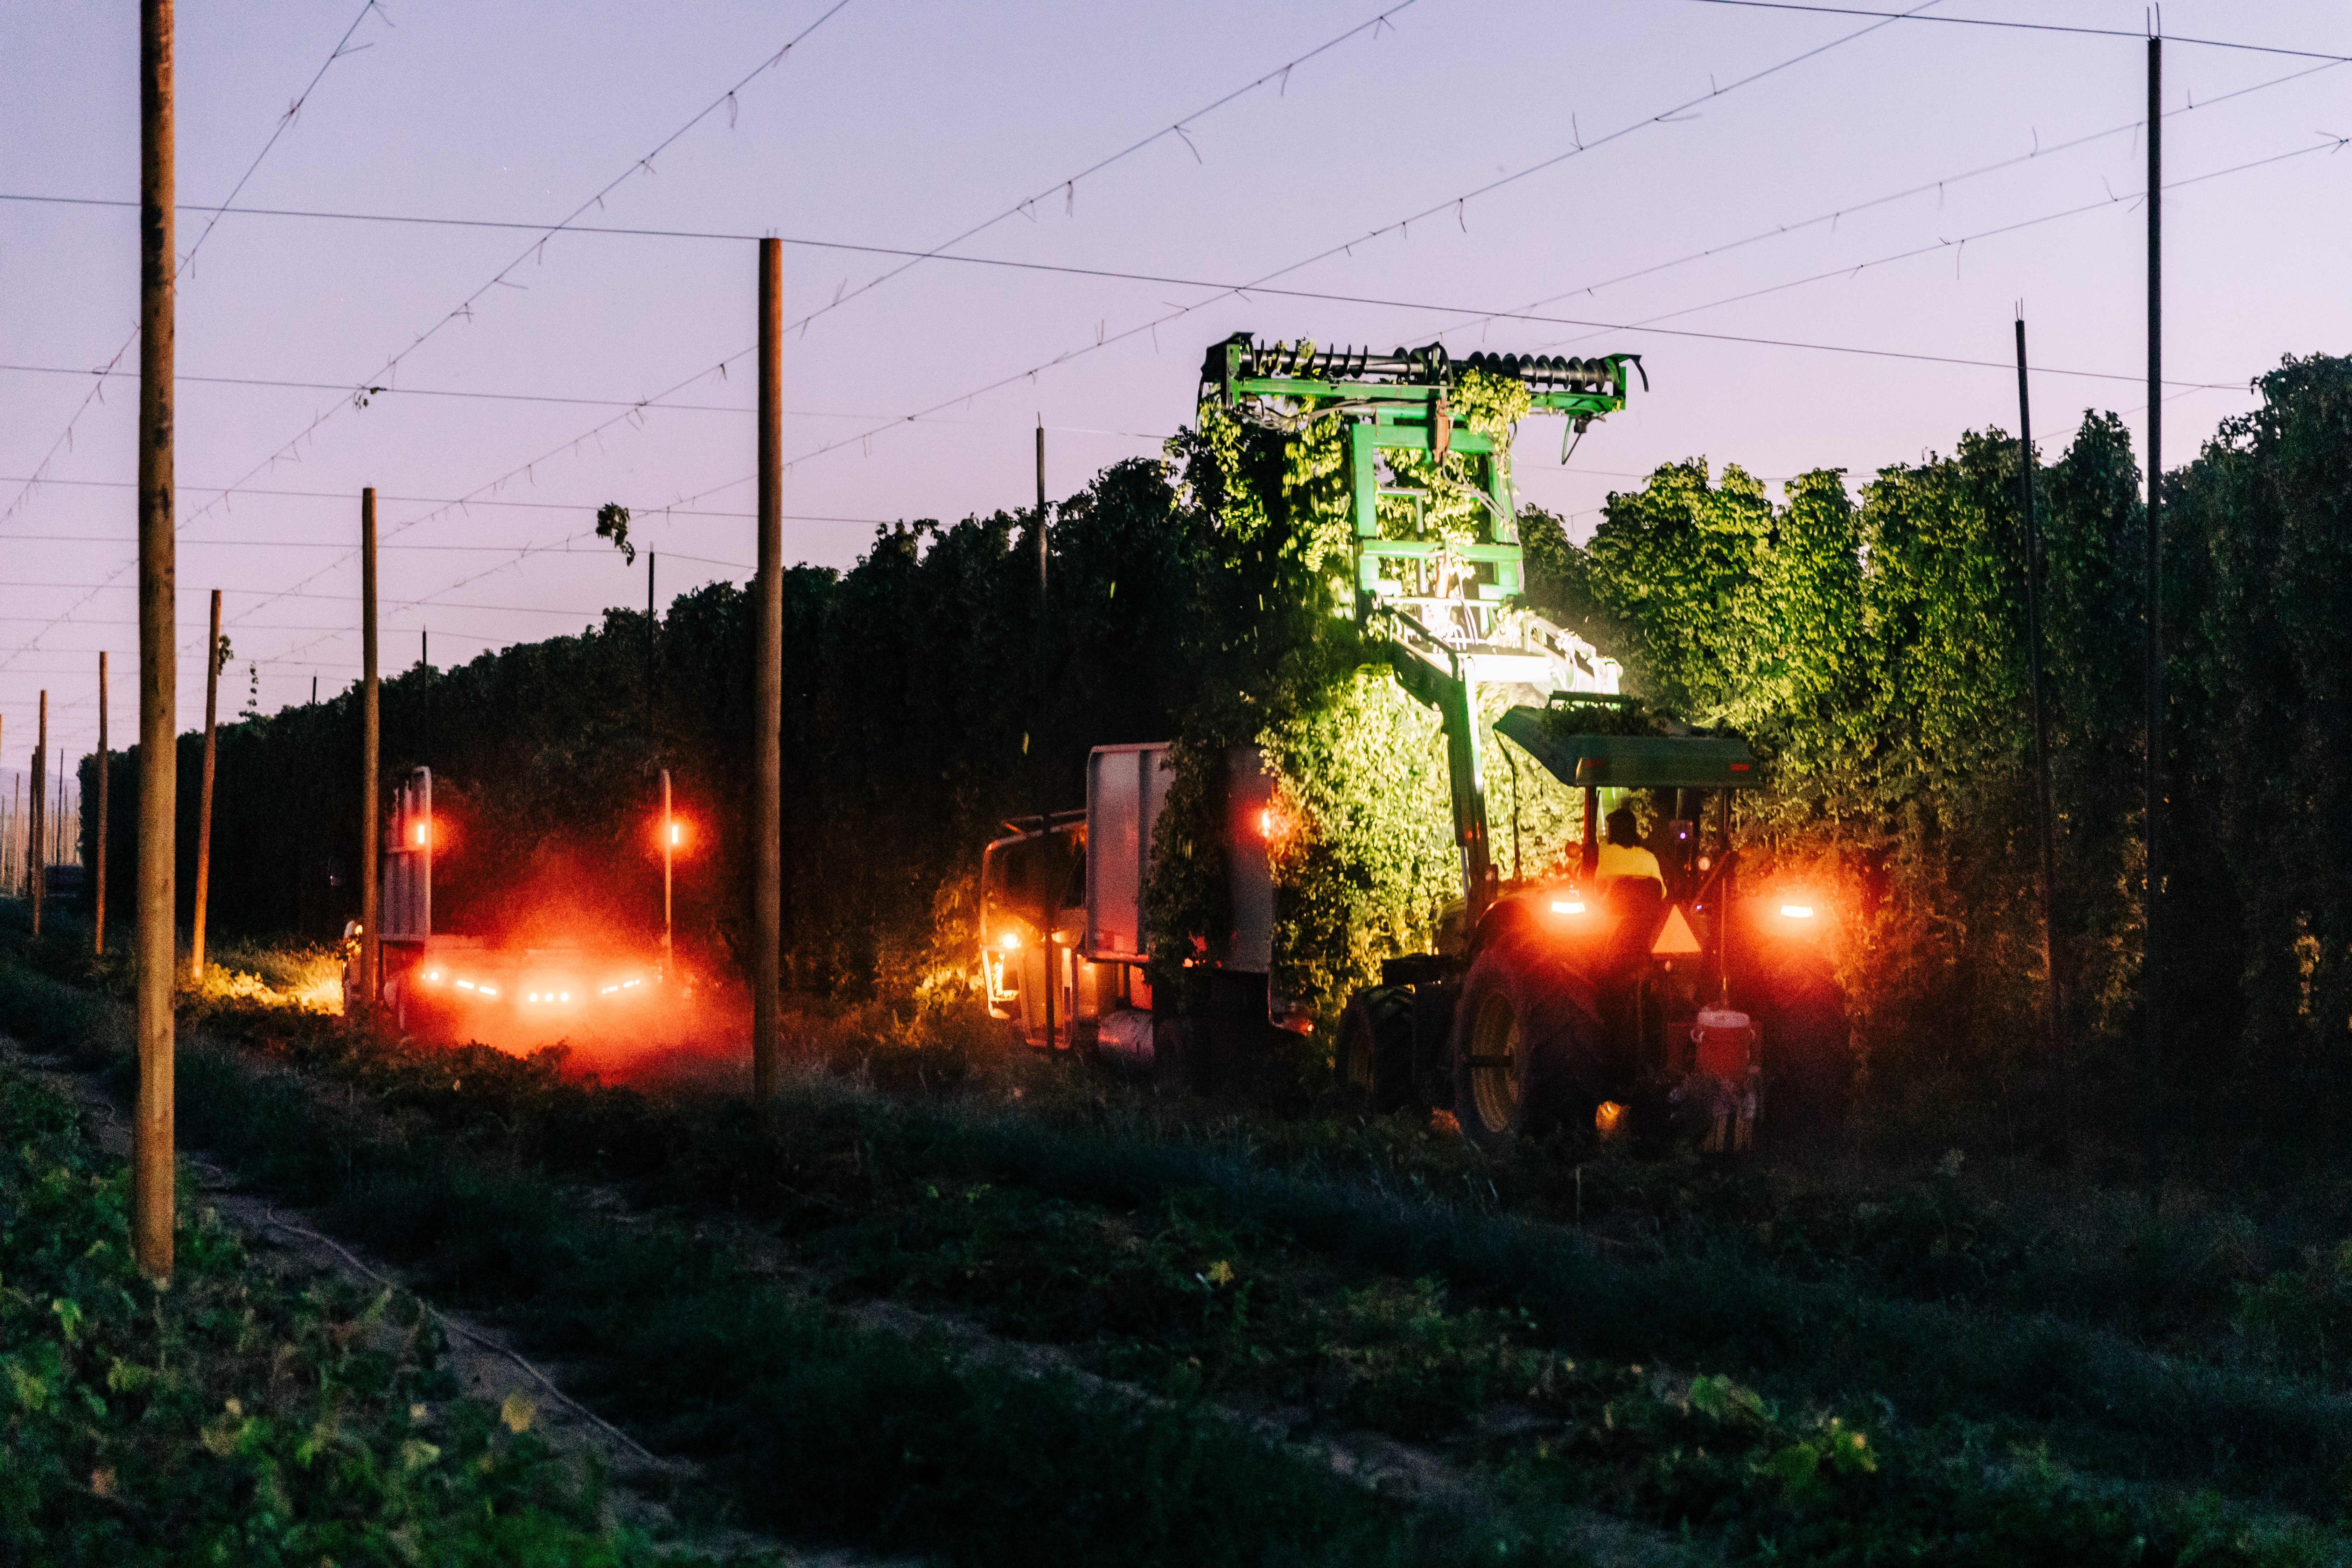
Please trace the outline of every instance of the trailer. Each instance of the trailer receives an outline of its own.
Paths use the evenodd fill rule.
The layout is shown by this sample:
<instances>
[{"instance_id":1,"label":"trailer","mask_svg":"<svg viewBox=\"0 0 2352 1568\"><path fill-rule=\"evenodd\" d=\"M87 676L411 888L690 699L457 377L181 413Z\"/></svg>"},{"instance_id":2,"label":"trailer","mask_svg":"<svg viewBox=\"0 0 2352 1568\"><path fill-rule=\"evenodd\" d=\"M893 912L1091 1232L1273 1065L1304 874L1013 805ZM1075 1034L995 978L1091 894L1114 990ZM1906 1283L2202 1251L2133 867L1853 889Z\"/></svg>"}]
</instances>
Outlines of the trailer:
<instances>
[{"instance_id":1,"label":"trailer","mask_svg":"<svg viewBox=\"0 0 2352 1568\"><path fill-rule=\"evenodd\" d=\"M992 1017L1012 1025L1018 1039L1039 1049L1095 1053L1139 1071L1212 1074L1217 1065L1202 1057L1210 1045L1159 1008L1144 966L1150 961L1148 892L1155 834L1170 787L1168 742L1098 746L1088 754L1084 808L1004 822L1005 835L988 844L982 861L980 975ZM1227 876L1234 925L1213 973L1202 973L1228 1014L1238 1005L1241 1033L1294 1023L1270 1007L1275 897L1266 841L1273 783L1257 747L1234 747L1226 753ZM1217 1054L1246 1053L1249 1042L1219 1037Z\"/></svg>"}]
</instances>

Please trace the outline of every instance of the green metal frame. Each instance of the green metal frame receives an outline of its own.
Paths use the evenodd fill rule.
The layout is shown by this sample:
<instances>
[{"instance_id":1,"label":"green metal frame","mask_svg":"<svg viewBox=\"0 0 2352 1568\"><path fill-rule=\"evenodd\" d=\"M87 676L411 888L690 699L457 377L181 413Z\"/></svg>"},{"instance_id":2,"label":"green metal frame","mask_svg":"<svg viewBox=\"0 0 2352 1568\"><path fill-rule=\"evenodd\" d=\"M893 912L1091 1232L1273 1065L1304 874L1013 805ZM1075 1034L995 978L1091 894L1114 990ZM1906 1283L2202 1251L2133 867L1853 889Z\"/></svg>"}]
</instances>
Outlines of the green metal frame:
<instances>
[{"instance_id":1,"label":"green metal frame","mask_svg":"<svg viewBox=\"0 0 2352 1568\"><path fill-rule=\"evenodd\" d=\"M1633 374L1646 379L1637 354L1612 354L1594 359L1479 354L1454 361L1440 343L1383 355L1362 351L1325 352L1309 342L1262 344L1244 331L1210 348L1202 380L1228 411L1266 399L1291 403L1297 411L1276 416L1294 426L1326 416L1347 421L1354 534L1356 614L1360 623L1387 629L1401 684L1441 713L1447 742L1454 822L1466 902L1482 909L1491 885L1483 769L1472 673L1461 649L1381 594L1383 563L1400 560L1427 563L1444 554L1492 573L1464 598L1482 611L1497 611L1525 590L1526 576L1508 458L1491 437L1460 426L1448 408L1449 394L1462 374L1471 370L1518 379L1528 387L1532 411L1566 416L1579 429L1626 405ZM1388 539L1381 534L1377 502L1386 491L1378 484L1380 453L1390 450L1436 456L1450 450L1485 458L1486 520L1477 542L1452 548L1439 538Z\"/></svg>"},{"instance_id":2,"label":"green metal frame","mask_svg":"<svg viewBox=\"0 0 2352 1568\"><path fill-rule=\"evenodd\" d=\"M1736 738L1702 736L1625 736L1558 733L1540 710L1517 706L1501 717L1495 726L1562 782L1576 787L1733 789L1758 787L1756 760L1746 742Z\"/></svg>"}]
</instances>

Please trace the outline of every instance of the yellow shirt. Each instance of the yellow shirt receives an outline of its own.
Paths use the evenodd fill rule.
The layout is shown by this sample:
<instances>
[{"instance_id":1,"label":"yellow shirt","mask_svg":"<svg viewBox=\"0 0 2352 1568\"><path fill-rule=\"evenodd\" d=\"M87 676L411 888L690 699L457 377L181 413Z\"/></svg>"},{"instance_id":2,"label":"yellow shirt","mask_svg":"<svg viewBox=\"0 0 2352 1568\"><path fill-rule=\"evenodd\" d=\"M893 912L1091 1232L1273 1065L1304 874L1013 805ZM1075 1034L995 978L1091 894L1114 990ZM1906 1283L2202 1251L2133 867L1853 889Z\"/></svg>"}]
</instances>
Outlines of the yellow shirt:
<instances>
[{"instance_id":1,"label":"yellow shirt","mask_svg":"<svg viewBox=\"0 0 2352 1568\"><path fill-rule=\"evenodd\" d=\"M1600 847L1595 879L1603 889L1619 879L1626 877L1648 878L1663 883L1663 873L1658 860L1651 851L1637 846L1629 847L1604 842Z\"/></svg>"}]
</instances>

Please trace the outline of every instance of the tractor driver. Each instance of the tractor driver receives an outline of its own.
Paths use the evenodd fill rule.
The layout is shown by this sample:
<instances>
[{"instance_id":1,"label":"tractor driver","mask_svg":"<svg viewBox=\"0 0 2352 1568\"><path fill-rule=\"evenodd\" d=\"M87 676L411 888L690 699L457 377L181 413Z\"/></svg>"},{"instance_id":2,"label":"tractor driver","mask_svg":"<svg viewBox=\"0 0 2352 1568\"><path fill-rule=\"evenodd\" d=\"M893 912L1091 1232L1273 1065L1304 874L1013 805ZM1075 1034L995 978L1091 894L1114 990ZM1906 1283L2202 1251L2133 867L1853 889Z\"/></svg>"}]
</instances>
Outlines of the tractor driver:
<instances>
[{"instance_id":1,"label":"tractor driver","mask_svg":"<svg viewBox=\"0 0 2352 1568\"><path fill-rule=\"evenodd\" d=\"M1599 847L1595 879L1603 895L1618 879L1628 878L1647 878L1664 886L1663 871L1655 854L1641 845L1636 818L1630 806L1621 805L1606 817L1606 841Z\"/></svg>"}]
</instances>

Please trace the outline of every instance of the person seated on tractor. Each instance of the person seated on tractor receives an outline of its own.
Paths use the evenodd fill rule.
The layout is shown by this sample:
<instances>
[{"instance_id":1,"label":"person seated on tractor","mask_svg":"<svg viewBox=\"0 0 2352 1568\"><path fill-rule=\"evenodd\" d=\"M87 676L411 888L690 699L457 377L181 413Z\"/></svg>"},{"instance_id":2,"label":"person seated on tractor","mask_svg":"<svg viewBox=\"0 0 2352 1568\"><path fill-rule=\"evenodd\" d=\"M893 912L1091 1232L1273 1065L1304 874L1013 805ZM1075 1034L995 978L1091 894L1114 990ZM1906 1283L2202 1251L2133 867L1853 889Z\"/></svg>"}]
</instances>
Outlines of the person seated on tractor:
<instances>
[{"instance_id":1,"label":"person seated on tractor","mask_svg":"<svg viewBox=\"0 0 2352 1568\"><path fill-rule=\"evenodd\" d=\"M1641 845L1637 821L1630 807L1622 805L1607 816L1605 842L1599 847L1595 876L1599 889L1605 897L1613 884L1625 878L1645 878L1664 887L1663 869L1654 853Z\"/></svg>"}]
</instances>

